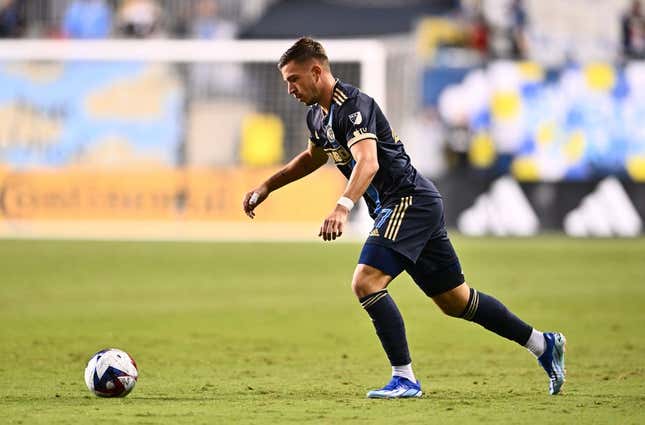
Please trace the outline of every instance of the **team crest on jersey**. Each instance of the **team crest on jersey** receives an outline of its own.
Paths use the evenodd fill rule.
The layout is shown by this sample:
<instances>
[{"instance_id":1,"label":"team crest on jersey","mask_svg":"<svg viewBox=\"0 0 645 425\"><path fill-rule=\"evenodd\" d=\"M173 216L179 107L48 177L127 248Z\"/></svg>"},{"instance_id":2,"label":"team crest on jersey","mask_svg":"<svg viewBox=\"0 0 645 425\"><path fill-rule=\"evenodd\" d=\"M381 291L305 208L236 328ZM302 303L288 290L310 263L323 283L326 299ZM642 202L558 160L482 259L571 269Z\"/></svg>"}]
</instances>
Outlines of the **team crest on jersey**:
<instances>
[{"instance_id":1,"label":"team crest on jersey","mask_svg":"<svg viewBox=\"0 0 645 425\"><path fill-rule=\"evenodd\" d=\"M353 125L360 125L362 122L362 116L360 111L359 111L349 115L349 118Z\"/></svg>"},{"instance_id":2,"label":"team crest on jersey","mask_svg":"<svg viewBox=\"0 0 645 425\"><path fill-rule=\"evenodd\" d=\"M326 132L327 138L330 142L335 141L335 135L334 133L331 125L329 125L328 127L327 125Z\"/></svg>"}]
</instances>

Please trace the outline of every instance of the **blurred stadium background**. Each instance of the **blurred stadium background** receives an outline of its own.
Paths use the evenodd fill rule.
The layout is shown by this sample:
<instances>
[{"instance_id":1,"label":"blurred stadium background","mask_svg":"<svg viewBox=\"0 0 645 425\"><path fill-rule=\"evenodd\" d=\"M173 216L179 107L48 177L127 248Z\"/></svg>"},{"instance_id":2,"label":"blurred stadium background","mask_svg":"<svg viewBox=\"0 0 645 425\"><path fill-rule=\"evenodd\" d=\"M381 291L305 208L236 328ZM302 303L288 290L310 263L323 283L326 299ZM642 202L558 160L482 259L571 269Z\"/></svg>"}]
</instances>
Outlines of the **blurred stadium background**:
<instances>
[{"instance_id":1,"label":"blurred stadium background","mask_svg":"<svg viewBox=\"0 0 645 425\"><path fill-rule=\"evenodd\" d=\"M619 0L0 0L0 359L0 404L6 424L114 423L119 424L305 423L358 424L428 423L469 425L486 423L645 424L644 254L645 182L645 19L636 2ZM427 395L410 403L369 403L364 391L384 382L389 370L370 321L350 293L350 276L370 224L361 208L352 213L352 232L341 239L356 242L337 245L314 243L319 226L346 184L333 165L271 195L252 222L241 211L242 195L307 145L304 107L289 97L275 64L281 53L303 34L324 40L336 75L377 98L420 171L434 180L445 198L446 218L469 283L497 296L531 325L567 334L567 383L563 397L547 396L545 376L529 353L464 321L446 319L404 274L389 288L404 314L416 371ZM91 354L108 345L129 351L140 365L141 378L132 395L121 400L96 400L83 385L83 369ZM159 242L205 239L207 243Z\"/></svg>"},{"instance_id":2,"label":"blurred stadium background","mask_svg":"<svg viewBox=\"0 0 645 425\"><path fill-rule=\"evenodd\" d=\"M554 0L300 0L4 0L0 2L0 98L0 236L159 239L314 239L317 227L345 184L330 164L320 174L274 194L251 224L240 210L242 194L306 146L305 109L289 97L274 64L281 53L301 34L324 40L336 75L378 99L420 171L436 181L445 198L449 225L468 235L528 235L559 230L574 236L639 236L645 212L645 19L636 1ZM363 210L353 216L353 235L359 239L369 227Z\"/></svg>"}]
</instances>

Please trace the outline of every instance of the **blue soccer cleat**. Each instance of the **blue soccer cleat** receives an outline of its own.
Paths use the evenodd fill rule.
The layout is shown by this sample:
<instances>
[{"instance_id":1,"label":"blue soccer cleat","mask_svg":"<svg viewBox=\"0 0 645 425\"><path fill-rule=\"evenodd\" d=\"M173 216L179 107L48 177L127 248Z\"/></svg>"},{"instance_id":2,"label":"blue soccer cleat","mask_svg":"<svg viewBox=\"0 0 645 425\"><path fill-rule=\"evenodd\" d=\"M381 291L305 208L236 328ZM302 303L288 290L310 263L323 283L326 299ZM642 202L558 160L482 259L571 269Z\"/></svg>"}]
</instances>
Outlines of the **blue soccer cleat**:
<instances>
[{"instance_id":1,"label":"blue soccer cleat","mask_svg":"<svg viewBox=\"0 0 645 425\"><path fill-rule=\"evenodd\" d=\"M550 379L549 392L552 396L559 393L561 388L565 381L566 370L565 369L564 356L566 340L565 336L560 333L557 332L553 333L543 333L546 343L546 351L538 358L538 362L546 372Z\"/></svg>"},{"instance_id":2,"label":"blue soccer cleat","mask_svg":"<svg viewBox=\"0 0 645 425\"><path fill-rule=\"evenodd\" d=\"M378 398L382 399L399 398L404 398L421 397L422 393L419 381L415 383L406 378L399 376L393 376L389 383L381 389L369 391L367 394L367 398Z\"/></svg>"}]
</instances>

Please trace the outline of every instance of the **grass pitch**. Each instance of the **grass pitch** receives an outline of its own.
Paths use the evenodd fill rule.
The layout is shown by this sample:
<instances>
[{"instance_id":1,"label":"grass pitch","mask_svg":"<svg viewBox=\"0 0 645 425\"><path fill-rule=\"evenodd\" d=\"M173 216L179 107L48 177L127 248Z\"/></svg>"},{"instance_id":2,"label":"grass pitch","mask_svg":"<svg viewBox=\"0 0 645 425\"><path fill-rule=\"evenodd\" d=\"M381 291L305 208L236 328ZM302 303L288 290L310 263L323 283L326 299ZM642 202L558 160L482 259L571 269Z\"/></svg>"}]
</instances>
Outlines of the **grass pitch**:
<instances>
[{"instance_id":1,"label":"grass pitch","mask_svg":"<svg viewBox=\"0 0 645 425\"><path fill-rule=\"evenodd\" d=\"M476 288L499 297L520 317L542 330L561 330L568 337L567 356L568 379L561 396L548 396L547 378L527 351L472 324L443 316L406 275L399 278L389 287L405 318L415 370L424 387L425 397L415 400L366 400L365 391L383 385L389 379L389 367L368 317L351 294L349 283L360 245L333 243L277 244L64 242L56 241L0 241L0 404L3 424L61 424L78 423L153 424L272 423L389 424L396 423L473 424L487 423L550 424L645 424L645 240L572 240L555 236L523 240L454 239L468 280ZM129 350L140 366L140 380L132 394L124 399L101 399L90 395L83 382L83 369L91 353L108 346Z\"/></svg>"}]
</instances>

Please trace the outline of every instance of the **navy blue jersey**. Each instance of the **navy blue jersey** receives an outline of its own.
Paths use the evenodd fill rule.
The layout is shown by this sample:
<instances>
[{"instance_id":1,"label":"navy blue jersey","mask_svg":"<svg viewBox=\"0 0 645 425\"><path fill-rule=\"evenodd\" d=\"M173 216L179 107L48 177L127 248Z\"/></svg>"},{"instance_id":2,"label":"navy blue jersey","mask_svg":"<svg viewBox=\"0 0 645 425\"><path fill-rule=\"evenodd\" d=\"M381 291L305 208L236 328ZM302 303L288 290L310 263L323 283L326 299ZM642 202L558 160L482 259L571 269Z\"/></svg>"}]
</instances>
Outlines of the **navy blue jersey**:
<instances>
[{"instance_id":1,"label":"navy blue jersey","mask_svg":"<svg viewBox=\"0 0 645 425\"><path fill-rule=\"evenodd\" d=\"M391 200L414 194L424 194L431 197L440 197L440 194L432 182L420 175L412 165L399 138L393 133L387 120L376 101L352 86L338 81L334 88L332 103L329 111L326 115L319 104L312 106L307 115L307 123L310 133L310 142L323 149L333 160L342 173L349 179L355 163L350 148L353 144L366 139L375 139L377 143L377 150L379 169L363 196L368 206L370 215L374 218L380 213L381 206Z\"/></svg>"}]
</instances>

